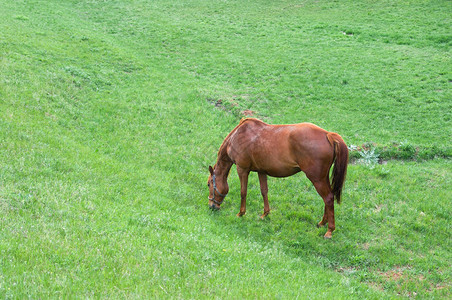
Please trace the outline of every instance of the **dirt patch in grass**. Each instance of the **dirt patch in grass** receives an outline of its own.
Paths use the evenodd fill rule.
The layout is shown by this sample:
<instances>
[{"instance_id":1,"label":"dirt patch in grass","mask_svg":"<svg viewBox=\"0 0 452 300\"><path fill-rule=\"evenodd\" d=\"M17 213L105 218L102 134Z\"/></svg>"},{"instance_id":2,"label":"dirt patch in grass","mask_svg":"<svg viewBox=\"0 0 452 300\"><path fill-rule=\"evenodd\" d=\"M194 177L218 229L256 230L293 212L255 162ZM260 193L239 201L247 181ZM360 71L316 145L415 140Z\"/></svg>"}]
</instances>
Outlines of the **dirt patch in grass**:
<instances>
[{"instance_id":1,"label":"dirt patch in grass","mask_svg":"<svg viewBox=\"0 0 452 300\"><path fill-rule=\"evenodd\" d=\"M209 97L206 98L206 101L215 106L216 108L232 114L240 118L245 117L258 117L258 113L254 110L247 108L244 109L243 105L241 105L240 100L242 99L246 99L247 96L235 96L230 99L221 99Z\"/></svg>"},{"instance_id":2,"label":"dirt patch in grass","mask_svg":"<svg viewBox=\"0 0 452 300\"><path fill-rule=\"evenodd\" d=\"M256 116L255 115L256 113L254 111L247 109L243 111L242 110L241 114L246 117Z\"/></svg>"},{"instance_id":3,"label":"dirt patch in grass","mask_svg":"<svg viewBox=\"0 0 452 300\"><path fill-rule=\"evenodd\" d=\"M397 268L384 272L380 272L380 275L386 280L398 281L404 277L403 270L402 268L398 267Z\"/></svg>"}]
</instances>

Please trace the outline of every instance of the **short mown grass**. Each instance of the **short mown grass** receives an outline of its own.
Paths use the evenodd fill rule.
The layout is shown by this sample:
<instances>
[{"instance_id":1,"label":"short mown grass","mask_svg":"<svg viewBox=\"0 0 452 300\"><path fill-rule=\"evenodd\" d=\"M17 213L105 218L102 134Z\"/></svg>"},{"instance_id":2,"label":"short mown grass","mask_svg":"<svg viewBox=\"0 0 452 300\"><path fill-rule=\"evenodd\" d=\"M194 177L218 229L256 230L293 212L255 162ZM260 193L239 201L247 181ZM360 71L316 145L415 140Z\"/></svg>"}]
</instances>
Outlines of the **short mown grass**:
<instances>
[{"instance_id":1,"label":"short mown grass","mask_svg":"<svg viewBox=\"0 0 452 300\"><path fill-rule=\"evenodd\" d=\"M451 147L451 3L447 1L213 1L119 1L0 1L0 251L0 297L5 298L335 298L375 299L419 296L423 298L451 298ZM235 216L239 208L240 188L234 169L229 178L231 190L220 212L210 212L207 205L207 166L215 162L217 150L224 137L246 114L273 123L311 122L342 135L349 146L355 145L341 205L336 207L336 230L332 241L322 239L325 229L315 228L323 213L323 203L310 182L301 174L289 178L269 180L271 213L265 221L258 220L263 208L257 176L250 176L248 214L240 219ZM379 163L360 164L362 150L371 151Z\"/></svg>"}]
</instances>

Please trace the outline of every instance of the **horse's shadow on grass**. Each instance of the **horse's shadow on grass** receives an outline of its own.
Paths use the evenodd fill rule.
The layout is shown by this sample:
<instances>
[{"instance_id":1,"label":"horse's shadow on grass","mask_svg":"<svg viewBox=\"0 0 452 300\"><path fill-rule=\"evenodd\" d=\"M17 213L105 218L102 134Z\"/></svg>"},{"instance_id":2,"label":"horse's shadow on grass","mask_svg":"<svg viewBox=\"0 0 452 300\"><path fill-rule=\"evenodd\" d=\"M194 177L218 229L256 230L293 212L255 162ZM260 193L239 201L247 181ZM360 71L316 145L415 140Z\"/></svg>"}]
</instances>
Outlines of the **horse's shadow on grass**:
<instances>
[{"instance_id":1,"label":"horse's shadow on grass","mask_svg":"<svg viewBox=\"0 0 452 300\"><path fill-rule=\"evenodd\" d=\"M208 211L212 218L226 230L244 240L251 240L265 245L274 244L287 254L303 258L307 262L337 270L344 266L350 266L350 258L361 255L356 246L357 240L350 239L350 235L343 235L340 224L332 239L324 239L324 235L327 229L317 227L318 222L317 218L321 217L323 204L321 200L316 203L307 203L314 200L309 197L297 204L297 207L292 207L293 203L286 204L274 200L273 211L263 219L259 218L262 207L262 203L256 195L249 197L246 216L236 217L240 203L236 203L237 195L231 195L234 200L229 201L218 211Z\"/></svg>"}]
</instances>

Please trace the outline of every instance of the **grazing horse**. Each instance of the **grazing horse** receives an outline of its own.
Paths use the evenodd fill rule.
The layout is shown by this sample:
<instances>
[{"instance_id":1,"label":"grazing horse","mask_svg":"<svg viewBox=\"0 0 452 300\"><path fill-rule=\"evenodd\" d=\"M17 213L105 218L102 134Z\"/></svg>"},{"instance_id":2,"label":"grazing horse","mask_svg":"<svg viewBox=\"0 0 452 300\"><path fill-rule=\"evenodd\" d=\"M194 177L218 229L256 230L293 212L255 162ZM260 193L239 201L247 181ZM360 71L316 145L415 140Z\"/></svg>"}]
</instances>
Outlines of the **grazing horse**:
<instances>
[{"instance_id":1,"label":"grazing horse","mask_svg":"<svg viewBox=\"0 0 452 300\"><path fill-rule=\"evenodd\" d=\"M263 218L269 214L267 175L274 177L287 177L303 171L315 187L325 204L323 218L317 225L321 227L328 223L328 229L324 237L330 239L335 228L334 207L334 197L339 205L341 198L341 193L346 174L348 159L348 149L342 137L336 133L329 132L313 124L307 123L288 125L270 125L253 118L247 118L242 120L227 136L220 147L216 164L209 167L210 174L208 179L209 195L209 205L211 209L218 210L229 190L227 179L230 169L234 163L237 167L237 171L241 184L241 205L238 217L243 216L246 212L246 201L248 177L251 171L258 172L260 187L264 202L264 212L260 218ZM329 178L330 169L334 162L331 185Z\"/></svg>"}]
</instances>

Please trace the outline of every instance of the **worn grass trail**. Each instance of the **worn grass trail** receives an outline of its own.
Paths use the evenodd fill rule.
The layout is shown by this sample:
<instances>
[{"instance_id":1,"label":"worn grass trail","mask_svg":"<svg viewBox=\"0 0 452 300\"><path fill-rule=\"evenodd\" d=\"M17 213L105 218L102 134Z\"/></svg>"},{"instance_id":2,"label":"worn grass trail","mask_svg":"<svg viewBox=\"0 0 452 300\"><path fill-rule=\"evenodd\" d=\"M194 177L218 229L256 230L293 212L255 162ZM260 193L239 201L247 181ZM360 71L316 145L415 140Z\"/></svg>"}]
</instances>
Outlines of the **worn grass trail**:
<instances>
[{"instance_id":1,"label":"worn grass trail","mask_svg":"<svg viewBox=\"0 0 452 300\"><path fill-rule=\"evenodd\" d=\"M266 221L258 221L262 208L257 178L251 175L248 214L240 220L235 217L239 207L239 182L233 170L230 179L231 192L221 212L211 213L207 206L207 166L214 163L220 143L246 111L273 123L311 122L340 133L349 144L401 145L407 149L431 149L431 156L450 156L451 79L450 22L451 5L449 1L415 2L374 2L220 1L0 1L0 295L4 298L90 297L229 298L372 298L412 296L447 298L451 296L451 176L449 159L390 161L376 166L350 165L343 204L336 209L337 230L332 241L323 240L324 229L315 228L323 210L323 202L303 175L269 181L272 213Z\"/></svg>"}]
</instances>

